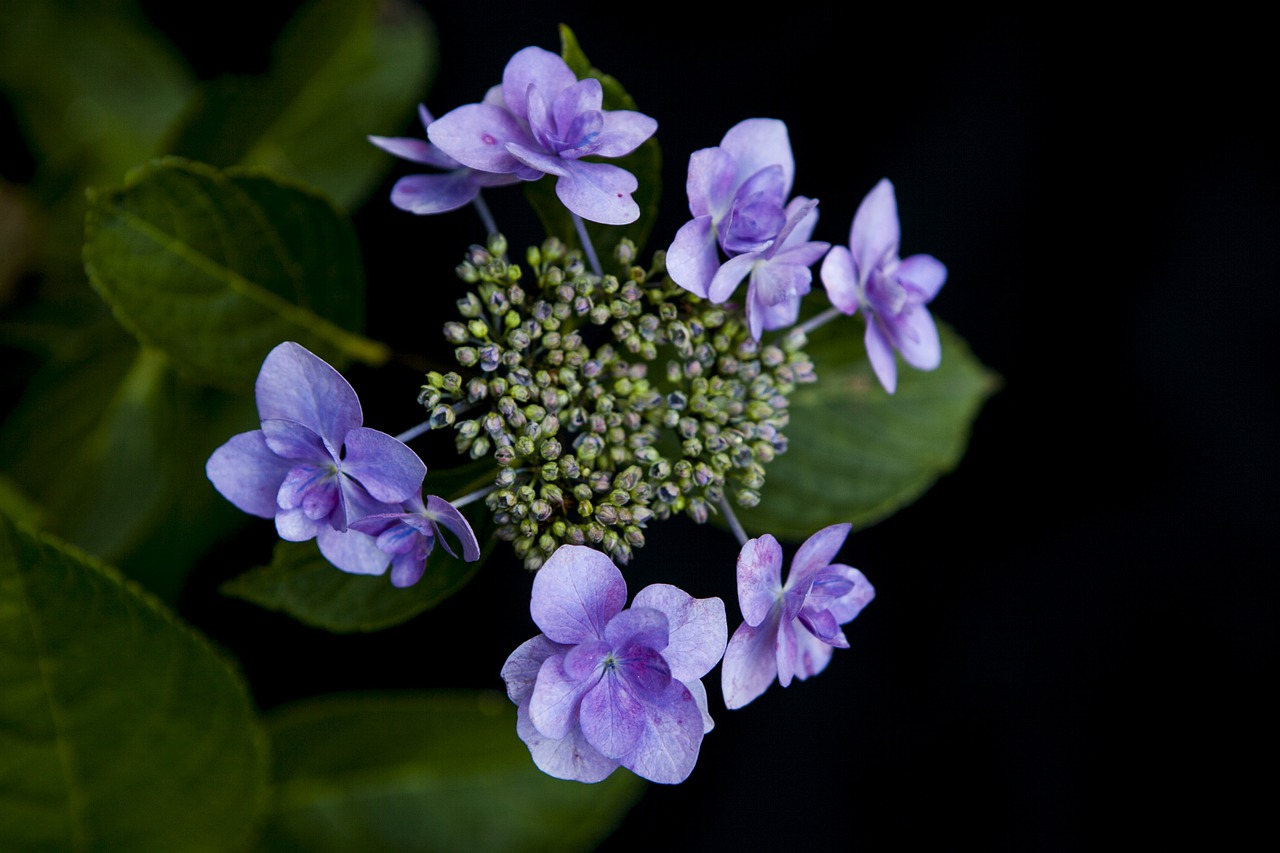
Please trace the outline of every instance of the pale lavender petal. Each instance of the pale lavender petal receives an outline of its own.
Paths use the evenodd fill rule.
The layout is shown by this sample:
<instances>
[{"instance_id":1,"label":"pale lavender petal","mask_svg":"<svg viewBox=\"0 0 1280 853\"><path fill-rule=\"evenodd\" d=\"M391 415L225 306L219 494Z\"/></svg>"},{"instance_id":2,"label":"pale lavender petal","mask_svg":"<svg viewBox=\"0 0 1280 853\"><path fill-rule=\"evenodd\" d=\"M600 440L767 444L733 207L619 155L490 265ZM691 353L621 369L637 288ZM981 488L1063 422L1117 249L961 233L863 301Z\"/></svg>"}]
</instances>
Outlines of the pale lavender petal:
<instances>
[{"instance_id":1,"label":"pale lavender petal","mask_svg":"<svg viewBox=\"0 0 1280 853\"><path fill-rule=\"evenodd\" d=\"M393 186L390 198L393 205L400 209L419 215L431 215L458 209L473 201L479 193L480 185L467 170L456 170L451 172L436 174L417 174L403 177Z\"/></svg>"},{"instance_id":2,"label":"pale lavender petal","mask_svg":"<svg viewBox=\"0 0 1280 853\"><path fill-rule=\"evenodd\" d=\"M771 534L765 534L758 538L749 540L743 546L738 557L736 572L739 605L747 625L758 626L763 623L779 600L782 590L781 571L783 556L781 545Z\"/></svg>"},{"instance_id":3,"label":"pale lavender petal","mask_svg":"<svg viewBox=\"0 0 1280 853\"><path fill-rule=\"evenodd\" d=\"M332 521L335 511L340 508L341 494L341 477L333 466L319 466L304 464L297 465L288 472L277 493L277 505L280 510L301 510L306 517L315 521L326 519ZM341 511L335 515L340 526L345 526L345 515Z\"/></svg>"},{"instance_id":4,"label":"pale lavender petal","mask_svg":"<svg viewBox=\"0 0 1280 853\"><path fill-rule=\"evenodd\" d=\"M394 555L391 559L391 567L390 580L393 587L400 588L406 588L414 585L425 575L426 557L415 552Z\"/></svg>"},{"instance_id":5,"label":"pale lavender petal","mask_svg":"<svg viewBox=\"0 0 1280 853\"><path fill-rule=\"evenodd\" d=\"M504 69L502 88L502 95L508 109L520 116L528 116L528 88L535 87L548 102L554 102L560 92L577 82L577 78L560 56L544 49L532 46L519 51L511 57Z\"/></svg>"},{"instance_id":6,"label":"pale lavender petal","mask_svg":"<svg viewBox=\"0 0 1280 853\"><path fill-rule=\"evenodd\" d=\"M785 588L807 592L810 584L819 571L829 566L845 542L852 527L851 523L838 523L824 528L811 535L800 547L793 558Z\"/></svg>"},{"instance_id":7,"label":"pale lavender petal","mask_svg":"<svg viewBox=\"0 0 1280 853\"><path fill-rule=\"evenodd\" d=\"M741 282L751 271L754 264L763 258L760 252L749 252L731 258L720 267L713 278L708 288L708 297L712 302L717 304L722 303L730 298Z\"/></svg>"},{"instance_id":8,"label":"pale lavender petal","mask_svg":"<svg viewBox=\"0 0 1280 853\"><path fill-rule=\"evenodd\" d=\"M851 583L850 589L827 605L828 609L840 624L846 624L857 616L865 606L875 598L875 589L862 572L852 567L841 565L832 565L828 571L839 573Z\"/></svg>"},{"instance_id":9,"label":"pale lavender petal","mask_svg":"<svg viewBox=\"0 0 1280 853\"><path fill-rule=\"evenodd\" d=\"M856 211L850 234L850 248L856 268L864 281L872 269L888 257L896 255L900 239L900 229L894 188L888 179L882 179L864 198Z\"/></svg>"},{"instance_id":10,"label":"pale lavender petal","mask_svg":"<svg viewBox=\"0 0 1280 853\"><path fill-rule=\"evenodd\" d=\"M211 454L206 464L206 475L220 494L242 511L263 518L274 518L278 511L277 495L281 484L295 463L279 457L269 449L261 429L234 436Z\"/></svg>"},{"instance_id":11,"label":"pale lavender petal","mask_svg":"<svg viewBox=\"0 0 1280 853\"><path fill-rule=\"evenodd\" d=\"M275 519L278 535L284 540L297 542L306 541L314 537L322 530L331 529L332 525L326 520L316 520L308 517L301 508L278 510Z\"/></svg>"},{"instance_id":12,"label":"pale lavender petal","mask_svg":"<svg viewBox=\"0 0 1280 853\"><path fill-rule=\"evenodd\" d=\"M864 312L867 321L864 341L869 360L877 377L887 392L893 394L896 388L896 366L892 346L886 333L882 330L880 318L873 314Z\"/></svg>"},{"instance_id":13,"label":"pale lavender petal","mask_svg":"<svg viewBox=\"0 0 1280 853\"><path fill-rule=\"evenodd\" d=\"M566 654L571 647L555 643L540 634L522 644L509 655L502 668L501 674L512 702L518 705L525 703L532 694L537 675L542 665L550 656Z\"/></svg>"},{"instance_id":14,"label":"pale lavender petal","mask_svg":"<svg viewBox=\"0 0 1280 853\"><path fill-rule=\"evenodd\" d=\"M626 585L621 573L609 558L595 549L585 546L564 545L557 549L534 577L530 609L535 624L553 641L569 644L604 638L605 625L622 610L626 600Z\"/></svg>"},{"instance_id":15,"label":"pale lavender petal","mask_svg":"<svg viewBox=\"0 0 1280 853\"><path fill-rule=\"evenodd\" d=\"M939 335L935 324L928 309L921 305L913 305L908 307L892 326L893 341L907 363L918 370L933 370L939 366L941 358L941 347Z\"/></svg>"},{"instance_id":16,"label":"pale lavender petal","mask_svg":"<svg viewBox=\"0 0 1280 853\"><path fill-rule=\"evenodd\" d=\"M893 275L914 290L924 304L931 301L946 281L947 269L944 264L932 256L918 253L901 260Z\"/></svg>"},{"instance_id":17,"label":"pale lavender petal","mask_svg":"<svg viewBox=\"0 0 1280 853\"><path fill-rule=\"evenodd\" d=\"M666 259L667 271L676 284L702 298L706 298L709 286L720 266L720 260L715 230L711 215L702 215L691 220L681 227L668 250Z\"/></svg>"},{"instance_id":18,"label":"pale lavender petal","mask_svg":"<svg viewBox=\"0 0 1280 853\"><path fill-rule=\"evenodd\" d=\"M732 205L716 228L721 245L727 253L732 255L750 251L762 251L772 243L779 244L781 239L780 233L786 224L785 192L781 167L774 165L761 170L740 186L734 195Z\"/></svg>"},{"instance_id":19,"label":"pale lavender petal","mask_svg":"<svg viewBox=\"0 0 1280 853\"><path fill-rule=\"evenodd\" d=\"M715 724L709 712L708 699L706 689L700 679L692 679L683 682L693 696L702 717L704 735L714 729Z\"/></svg>"},{"instance_id":20,"label":"pale lavender petal","mask_svg":"<svg viewBox=\"0 0 1280 853\"><path fill-rule=\"evenodd\" d=\"M604 126L595 141L597 145L596 155L605 157L620 157L630 153L655 133L657 128L657 120L636 111L620 110L610 110L603 113Z\"/></svg>"},{"instance_id":21,"label":"pale lavender petal","mask_svg":"<svg viewBox=\"0 0 1280 853\"><path fill-rule=\"evenodd\" d=\"M763 331L790 327L796 323L798 319L802 293L798 293L773 305L767 304L755 293L749 290L749 296L747 304L747 316L749 331L754 339L759 340ZM803 292L808 293L807 285Z\"/></svg>"},{"instance_id":22,"label":"pale lavender petal","mask_svg":"<svg viewBox=\"0 0 1280 853\"><path fill-rule=\"evenodd\" d=\"M812 275L807 266L788 262L782 259L776 258L758 263L752 271L750 282L755 297L762 306L770 307L798 300L810 290Z\"/></svg>"},{"instance_id":23,"label":"pale lavender petal","mask_svg":"<svg viewBox=\"0 0 1280 853\"><path fill-rule=\"evenodd\" d=\"M537 88L529 89L527 100L525 116L529 124L530 131L539 148L554 153L558 148L558 136L552 111L551 104Z\"/></svg>"},{"instance_id":24,"label":"pale lavender petal","mask_svg":"<svg viewBox=\"0 0 1280 853\"><path fill-rule=\"evenodd\" d=\"M616 650L628 645L637 643L660 651L668 645L669 628L667 619L662 611L645 607L636 607L633 601L633 607L618 614L609 621L605 628L604 637Z\"/></svg>"},{"instance_id":25,"label":"pale lavender petal","mask_svg":"<svg viewBox=\"0 0 1280 853\"><path fill-rule=\"evenodd\" d=\"M516 143L509 143L507 147L510 153L525 167L540 174L552 174L558 176L562 176L568 173L567 161L561 160L556 154L550 153L538 147Z\"/></svg>"},{"instance_id":26,"label":"pale lavender petal","mask_svg":"<svg viewBox=\"0 0 1280 853\"><path fill-rule=\"evenodd\" d=\"M650 698L643 703L645 722L640 740L633 751L620 759L621 764L643 778L659 783L674 784L684 781L693 770L703 736L704 722L697 702L689 688L674 679L660 697Z\"/></svg>"},{"instance_id":27,"label":"pale lavender petal","mask_svg":"<svg viewBox=\"0 0 1280 853\"><path fill-rule=\"evenodd\" d=\"M399 158L443 169L456 169L460 164L444 153L423 139L408 137L386 137L370 135L366 138L376 146Z\"/></svg>"},{"instance_id":28,"label":"pale lavender petal","mask_svg":"<svg viewBox=\"0 0 1280 853\"><path fill-rule=\"evenodd\" d=\"M450 503L434 495L428 495L425 514L455 535L459 539L464 561L474 561L480 557L480 547L476 536L466 517ZM447 549L449 548L447 541L442 536L442 541Z\"/></svg>"},{"instance_id":29,"label":"pale lavender petal","mask_svg":"<svg viewBox=\"0 0 1280 853\"><path fill-rule=\"evenodd\" d=\"M727 622L724 602L718 598L696 599L677 587L667 584L653 584L642 589L633 600L632 609L649 608L665 614L669 628L668 642L662 652L674 678L688 683L704 676L722 658L727 640Z\"/></svg>"},{"instance_id":30,"label":"pale lavender petal","mask_svg":"<svg viewBox=\"0 0 1280 853\"><path fill-rule=\"evenodd\" d=\"M377 430L361 427L348 433L345 438L346 456L342 464L343 471L360 482L374 499L387 503L399 503L419 493L427 468L418 455L398 439Z\"/></svg>"},{"instance_id":31,"label":"pale lavender petal","mask_svg":"<svg viewBox=\"0 0 1280 853\"><path fill-rule=\"evenodd\" d=\"M802 627L798 627L793 636L794 641L793 656L793 671L796 678L804 680L823 671L830 662L834 650L832 646L818 638Z\"/></svg>"},{"instance_id":32,"label":"pale lavender petal","mask_svg":"<svg viewBox=\"0 0 1280 853\"><path fill-rule=\"evenodd\" d=\"M737 124L726 133L719 146L734 157L739 182L756 173L761 169L775 164L781 166L783 173L783 196L789 194L794 180L794 161L785 122L774 119L747 119Z\"/></svg>"},{"instance_id":33,"label":"pale lavender petal","mask_svg":"<svg viewBox=\"0 0 1280 853\"><path fill-rule=\"evenodd\" d=\"M564 670L564 656L552 656L545 661L539 671L529 704L530 718L540 733L549 738L562 738L579 725L579 710L582 697L599 681L599 675L581 680L573 677Z\"/></svg>"},{"instance_id":34,"label":"pale lavender petal","mask_svg":"<svg viewBox=\"0 0 1280 853\"><path fill-rule=\"evenodd\" d=\"M506 110L487 104L470 104L455 109L433 122L428 129L428 136L431 142L463 165L488 172L510 173L518 170L521 164L506 148L507 143L532 144L532 139L516 117Z\"/></svg>"},{"instance_id":35,"label":"pale lavender petal","mask_svg":"<svg viewBox=\"0 0 1280 853\"><path fill-rule=\"evenodd\" d=\"M321 436L308 427L295 421L276 418L262 420L262 431L267 447L279 457L300 462L307 462L317 465L336 466L341 444L329 448Z\"/></svg>"},{"instance_id":36,"label":"pale lavender petal","mask_svg":"<svg viewBox=\"0 0 1280 853\"><path fill-rule=\"evenodd\" d=\"M784 618L780 620L776 638L775 651L779 685L784 688L789 686L800 665L797 633L806 633L802 627L797 632L797 622L791 618Z\"/></svg>"},{"instance_id":37,"label":"pale lavender petal","mask_svg":"<svg viewBox=\"0 0 1280 853\"><path fill-rule=\"evenodd\" d=\"M564 657L563 666L565 672L569 677L580 681L584 680L594 673L604 660L612 651L612 646L604 640L591 640L569 648Z\"/></svg>"},{"instance_id":38,"label":"pale lavender petal","mask_svg":"<svg viewBox=\"0 0 1280 853\"><path fill-rule=\"evenodd\" d=\"M582 698L579 715L581 729L588 743L608 759L620 759L635 748L644 733L646 722L644 707L626 681L613 673L606 673Z\"/></svg>"},{"instance_id":39,"label":"pale lavender petal","mask_svg":"<svg viewBox=\"0 0 1280 853\"><path fill-rule=\"evenodd\" d=\"M690 210L695 217L710 216L717 218L724 215L732 203L737 186L736 164L731 154L719 147L697 150L690 156L686 187Z\"/></svg>"},{"instance_id":40,"label":"pale lavender petal","mask_svg":"<svg viewBox=\"0 0 1280 853\"><path fill-rule=\"evenodd\" d=\"M818 220L817 200L798 196L790 201L786 208L786 223L779 232L769 254L773 256L785 248L807 242ZM822 244L825 250L830 244Z\"/></svg>"},{"instance_id":41,"label":"pale lavender petal","mask_svg":"<svg viewBox=\"0 0 1280 853\"><path fill-rule=\"evenodd\" d=\"M584 144L576 137L581 133L593 133L597 135L603 128L603 117L599 115L602 104L602 87L599 80L594 78L586 78L576 81L556 95L551 105L551 109L555 127L562 133L567 133L566 141L572 148Z\"/></svg>"},{"instance_id":42,"label":"pale lavender petal","mask_svg":"<svg viewBox=\"0 0 1280 853\"><path fill-rule=\"evenodd\" d=\"M791 241L780 251L774 254L772 260L776 262L808 268L820 261L831 247L829 243L820 241L794 242L795 233L793 232ZM811 281L811 274L806 277L806 281Z\"/></svg>"},{"instance_id":43,"label":"pale lavender petal","mask_svg":"<svg viewBox=\"0 0 1280 853\"><path fill-rule=\"evenodd\" d=\"M847 315L853 315L858 309L858 295L856 277L852 256L845 246L834 246L826 255L821 268L820 275L830 301L838 310Z\"/></svg>"},{"instance_id":44,"label":"pale lavender petal","mask_svg":"<svg viewBox=\"0 0 1280 853\"><path fill-rule=\"evenodd\" d=\"M778 674L776 650L776 641L779 622L776 613L757 627L753 627L745 622L737 628L727 645L721 666L722 690L726 707L732 710L743 707L765 692Z\"/></svg>"},{"instance_id":45,"label":"pale lavender petal","mask_svg":"<svg viewBox=\"0 0 1280 853\"><path fill-rule=\"evenodd\" d=\"M264 361L255 385L255 394L260 420L278 419L296 421L317 433L336 450L341 446L344 436L362 423L362 413L357 395L352 387L335 369L297 343L285 342L275 347Z\"/></svg>"},{"instance_id":46,"label":"pale lavender petal","mask_svg":"<svg viewBox=\"0 0 1280 853\"><path fill-rule=\"evenodd\" d=\"M636 178L629 172L619 167L607 164L568 160L563 162L566 170L556 183L557 196L569 210L590 221L612 225L628 224L637 220L640 213L638 204L630 196L638 186Z\"/></svg>"},{"instance_id":47,"label":"pale lavender petal","mask_svg":"<svg viewBox=\"0 0 1280 853\"><path fill-rule=\"evenodd\" d=\"M527 703L519 705L517 720L517 735L526 743L536 767L552 777L586 783L594 783L604 780L619 766L618 762L606 758L588 744L580 729L576 728L563 738L557 739L548 738L539 733L530 718Z\"/></svg>"},{"instance_id":48,"label":"pale lavender petal","mask_svg":"<svg viewBox=\"0 0 1280 853\"><path fill-rule=\"evenodd\" d=\"M329 526L319 530L316 536L318 546L325 559L338 568L349 573L369 575L380 575L385 573L391 561L391 557L379 549L375 537L350 529L345 532L340 532Z\"/></svg>"}]
</instances>

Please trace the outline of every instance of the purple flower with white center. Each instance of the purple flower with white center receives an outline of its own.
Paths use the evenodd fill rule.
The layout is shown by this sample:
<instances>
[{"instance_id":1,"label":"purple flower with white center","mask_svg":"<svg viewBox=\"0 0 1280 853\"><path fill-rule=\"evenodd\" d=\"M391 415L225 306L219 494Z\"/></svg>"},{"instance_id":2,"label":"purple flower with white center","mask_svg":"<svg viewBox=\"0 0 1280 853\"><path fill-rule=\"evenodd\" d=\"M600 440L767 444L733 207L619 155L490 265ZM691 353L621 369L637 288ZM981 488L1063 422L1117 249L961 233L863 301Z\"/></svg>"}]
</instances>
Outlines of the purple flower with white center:
<instances>
[{"instance_id":1,"label":"purple flower with white center","mask_svg":"<svg viewBox=\"0 0 1280 853\"><path fill-rule=\"evenodd\" d=\"M402 505L400 512L379 513L351 522L350 529L372 536L378 550L391 559L391 584L397 587L408 587L418 582L424 574L426 561L438 540L450 555L457 557L439 528L444 527L458 537L464 560L470 562L479 558L480 550L478 541L466 517L447 500L429 494L424 502L420 493Z\"/></svg>"},{"instance_id":2,"label":"purple flower with white center","mask_svg":"<svg viewBox=\"0 0 1280 853\"><path fill-rule=\"evenodd\" d=\"M542 633L521 645L509 657L501 670L511 699L518 705L517 731L539 768L551 776L585 782L600 782L620 765L651 781L672 784L683 781L693 769L704 734L713 728L701 679L722 657L727 633L724 603L719 598L695 599L673 585L655 584L642 589L625 611L626 585L620 572L605 554L584 546L562 545L535 575L530 610Z\"/></svg>"},{"instance_id":3,"label":"purple flower with white center","mask_svg":"<svg viewBox=\"0 0 1280 853\"><path fill-rule=\"evenodd\" d=\"M852 224L848 249L838 246L830 250L819 273L832 303L842 313L852 315L862 306L866 323L865 344L871 365L884 388L891 394L896 390L897 371L893 350L898 350L909 365L921 370L933 370L940 364L941 348L937 327L926 305L934 298L947 279L947 267L931 255L919 254L899 260L900 227L894 188L888 179L881 179L860 203Z\"/></svg>"},{"instance_id":4,"label":"purple flower with white center","mask_svg":"<svg viewBox=\"0 0 1280 853\"><path fill-rule=\"evenodd\" d=\"M212 453L206 465L207 476L219 492L241 510L263 518L274 518L281 538L291 541L305 541L314 537L326 559L347 572L382 574L389 562L371 537L347 532L351 522L371 514L397 511L400 504L418 494L427 468L414 452L394 437L362 426L362 410L354 389L335 369L297 343L287 342L276 346L264 360L254 388L261 428L235 436Z\"/></svg>"},{"instance_id":5,"label":"purple flower with white center","mask_svg":"<svg viewBox=\"0 0 1280 853\"><path fill-rule=\"evenodd\" d=\"M769 534L745 542L737 562L738 601L745 620L729 640L722 666L722 689L726 706L732 710L746 705L763 693L777 679L785 689L794 678L805 679L821 672L829 662L834 648L849 648L840 626L854 619L875 595L873 587L858 569L831 562L847 537L851 524L830 525L811 536L796 552L786 584L781 583L782 549L776 539Z\"/></svg>"},{"instance_id":6,"label":"purple flower with white center","mask_svg":"<svg viewBox=\"0 0 1280 853\"><path fill-rule=\"evenodd\" d=\"M557 176L556 193L568 210L587 220L607 224L627 224L639 218L639 208L630 195L639 186L633 174L615 165L583 161L588 156L615 158L629 154L656 131L656 120L633 110L602 110L603 92L600 82L592 77L580 81L560 56L535 46L517 52L506 65L500 89L490 90L483 102L457 108L428 125L429 141L456 161L475 170L533 180L548 174Z\"/></svg>"},{"instance_id":7,"label":"purple flower with white center","mask_svg":"<svg viewBox=\"0 0 1280 853\"><path fill-rule=\"evenodd\" d=\"M421 215L442 213L460 208L476 200L482 188L518 183L520 179L514 175L498 174L481 171L464 166L425 140L411 137L386 137L370 135L368 140L378 147L400 158L440 169L442 173L409 175L398 180L392 188L391 201L397 208ZM425 106L419 104L419 114L425 130L435 120Z\"/></svg>"}]
</instances>

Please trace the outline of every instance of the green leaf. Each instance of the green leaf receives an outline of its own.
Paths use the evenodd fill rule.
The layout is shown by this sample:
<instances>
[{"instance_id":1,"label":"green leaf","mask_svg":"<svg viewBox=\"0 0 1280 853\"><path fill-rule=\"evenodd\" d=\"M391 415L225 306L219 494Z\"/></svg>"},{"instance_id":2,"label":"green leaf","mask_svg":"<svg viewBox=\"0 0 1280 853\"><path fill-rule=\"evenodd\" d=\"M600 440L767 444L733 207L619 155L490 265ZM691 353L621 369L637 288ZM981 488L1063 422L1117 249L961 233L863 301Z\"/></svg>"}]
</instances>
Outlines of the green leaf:
<instances>
[{"instance_id":1,"label":"green leaf","mask_svg":"<svg viewBox=\"0 0 1280 853\"><path fill-rule=\"evenodd\" d=\"M325 199L301 187L267 175L217 169L175 158L165 158L132 172L121 189L90 192L84 260L91 283L114 310L118 319L144 343L165 352L181 372L199 381L244 393L253 383L267 352L284 340L294 340L340 368L353 358L377 365L389 358L386 346L357 334L363 323L363 278L358 244L349 222Z\"/></svg>"},{"instance_id":2,"label":"green leaf","mask_svg":"<svg viewBox=\"0 0 1280 853\"><path fill-rule=\"evenodd\" d=\"M240 676L205 640L113 570L51 540L35 536L0 515L0 848L13 853L59 850L199 853L245 849L266 807L268 764L263 733Z\"/></svg>"},{"instance_id":3,"label":"green leaf","mask_svg":"<svg viewBox=\"0 0 1280 853\"><path fill-rule=\"evenodd\" d=\"M281 541L276 544L271 563L233 578L220 588L224 593L288 615L306 624L336 633L371 632L398 625L433 607L462 588L474 576L493 548L491 516L481 500L462 508L483 547L480 559L470 562L453 558L438 542L428 559L424 577L409 588L393 588L388 577L350 574L339 570L325 560L314 541L299 543ZM451 497L465 493L468 488L449 488L463 476L474 477L476 466L469 465L455 472L432 472L425 487L428 492ZM491 469L485 480L492 482Z\"/></svg>"},{"instance_id":4,"label":"green leaf","mask_svg":"<svg viewBox=\"0 0 1280 853\"><path fill-rule=\"evenodd\" d=\"M368 142L367 134L397 135L417 103L424 97L435 62L434 34L423 11L409 2L376 2L369 0L312 0L292 19L276 46L271 68L255 77L229 76L213 80L197 93L171 143L172 153L218 166L259 166L305 182L326 192L342 206L352 210L392 166L394 160Z\"/></svg>"},{"instance_id":5,"label":"green leaf","mask_svg":"<svg viewBox=\"0 0 1280 853\"><path fill-rule=\"evenodd\" d=\"M621 167L636 176L639 186L633 197L641 211L637 221L623 227L586 222L586 229L603 266L607 270L619 267L613 259L614 250L624 237L633 240L638 252L643 251L657 215L661 188L661 151L656 137L652 137L626 157L606 159L587 158ZM603 90L603 109L637 110L635 102L616 79L594 68L583 53L571 28L561 24L562 58L580 79L591 77L600 80ZM526 185L526 195L536 211L548 235L554 235L570 245L579 245L577 233L570 213L559 200L555 192L555 178L548 176Z\"/></svg>"},{"instance_id":6,"label":"green leaf","mask_svg":"<svg viewBox=\"0 0 1280 853\"><path fill-rule=\"evenodd\" d=\"M843 320L836 320L815 331L806 350L814 361L818 382L800 387L791 398L788 451L769 464L760 504L755 509L737 511L746 529L799 542L826 525L847 521L862 528L882 519L917 498L942 475L955 467L964 453L972 423L983 402L996 388L999 380L975 359L960 337L940 323L943 352L940 368L926 373L900 364L896 394L888 395L876 380L863 349L861 329L854 333Z\"/></svg>"},{"instance_id":7,"label":"green leaf","mask_svg":"<svg viewBox=\"0 0 1280 853\"><path fill-rule=\"evenodd\" d=\"M644 790L644 783L623 769L595 786L554 779L539 772L516 734L516 710L502 694L458 692L327 698L287 708L269 717L278 797L264 840L263 851L414 853L489 853L564 852L590 850L611 831Z\"/></svg>"}]
</instances>

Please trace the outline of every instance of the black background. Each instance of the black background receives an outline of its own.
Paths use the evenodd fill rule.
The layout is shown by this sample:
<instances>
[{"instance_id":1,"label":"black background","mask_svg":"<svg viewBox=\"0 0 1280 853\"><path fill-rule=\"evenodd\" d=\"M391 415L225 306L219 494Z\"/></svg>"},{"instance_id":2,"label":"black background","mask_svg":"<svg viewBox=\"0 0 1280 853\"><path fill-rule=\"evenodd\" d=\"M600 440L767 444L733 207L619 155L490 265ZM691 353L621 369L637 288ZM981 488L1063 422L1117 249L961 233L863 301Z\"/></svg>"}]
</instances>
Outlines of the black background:
<instances>
[{"instance_id":1,"label":"black background","mask_svg":"<svg viewBox=\"0 0 1280 853\"><path fill-rule=\"evenodd\" d=\"M597 3L425 3L440 36L440 74L425 100L436 114L479 99L513 51L530 44L558 50L557 22L571 24L590 60L619 79L657 122L664 153L664 205L651 248L664 245L687 216L683 187L686 158L746 117L785 119L797 159L796 192L821 199L817 238L844 243L857 201L882 176L896 182L905 253L928 252L948 263L951 277L932 307L1004 381L977 420L965 460L912 507L850 538L841 555L876 584L878 598L846 631L851 643L819 678L770 691L742 711L724 711L713 671L709 684L716 723L690 779L679 787L653 786L602 849L1094 850L1199 843L1232 850L1258 832L1272 836L1275 708L1265 698L1276 677L1274 482L1277 472L1277 360L1274 349L1280 209L1273 138L1263 137L1276 79L1260 21L1243 18L1128 20L1059 5L1055 14L998 15L897 3L834 13L799 1L748 12L746 5L614 8ZM510 559L494 559L467 589L414 623L370 637L329 637L211 593L227 563L221 553L184 601L187 614L241 659L261 706L346 688L501 687L497 674L508 651L535 632L527 613L528 577ZM413 168L401 163L356 218L368 266L371 332L410 352L438 346L439 313L459 287L450 270L481 229L469 211L420 220L385 202L392 182ZM233 1L196 22L165 3L148 8L202 75L259 68L286 10ZM727 532L680 523L655 527L627 575L631 592L658 580L726 600L736 626L733 567L738 545ZM371 425L394 433L415 420L416 372L351 373ZM517 192L488 197L515 246L537 238Z\"/></svg>"}]
</instances>

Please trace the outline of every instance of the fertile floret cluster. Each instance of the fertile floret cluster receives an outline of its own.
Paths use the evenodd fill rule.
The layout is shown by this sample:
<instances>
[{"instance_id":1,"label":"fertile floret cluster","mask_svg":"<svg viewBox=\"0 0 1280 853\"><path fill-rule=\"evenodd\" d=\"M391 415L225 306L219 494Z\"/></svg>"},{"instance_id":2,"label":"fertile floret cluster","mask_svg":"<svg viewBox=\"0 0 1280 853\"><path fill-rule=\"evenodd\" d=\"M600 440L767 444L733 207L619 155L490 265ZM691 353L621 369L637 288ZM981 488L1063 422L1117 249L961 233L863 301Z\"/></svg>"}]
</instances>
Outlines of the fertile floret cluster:
<instances>
[{"instance_id":1,"label":"fertile floret cluster","mask_svg":"<svg viewBox=\"0 0 1280 853\"><path fill-rule=\"evenodd\" d=\"M431 413L432 427L456 429L458 450L477 459L491 454L501 468L487 500L502 539L510 540L527 567L536 570L561 544L594 545L622 564L643 544L645 523L683 512L699 523L707 521L726 497L747 508L758 503L767 463L786 450L788 399L796 385L816 379L800 332L771 345L754 340L740 312L726 310L675 285L666 275L660 253L649 270L630 264L635 248L624 240L616 253L624 277L589 273L580 254L554 238L526 253L531 284L521 266L508 260L505 239L495 235L485 248L473 246L457 274L474 288L457 304L461 317L443 327L463 372L430 373L418 399Z\"/></svg>"}]
</instances>

